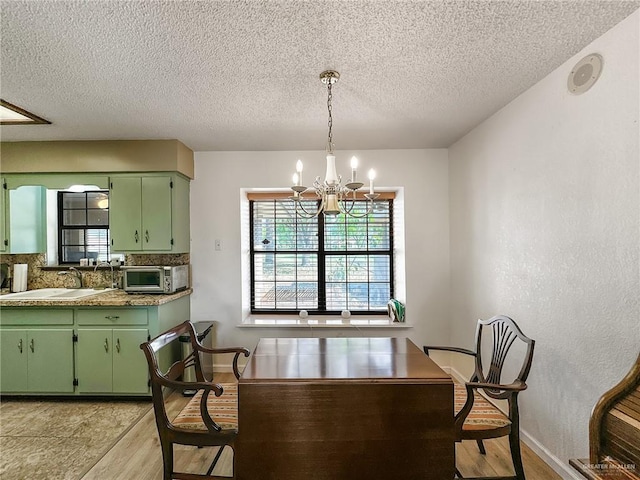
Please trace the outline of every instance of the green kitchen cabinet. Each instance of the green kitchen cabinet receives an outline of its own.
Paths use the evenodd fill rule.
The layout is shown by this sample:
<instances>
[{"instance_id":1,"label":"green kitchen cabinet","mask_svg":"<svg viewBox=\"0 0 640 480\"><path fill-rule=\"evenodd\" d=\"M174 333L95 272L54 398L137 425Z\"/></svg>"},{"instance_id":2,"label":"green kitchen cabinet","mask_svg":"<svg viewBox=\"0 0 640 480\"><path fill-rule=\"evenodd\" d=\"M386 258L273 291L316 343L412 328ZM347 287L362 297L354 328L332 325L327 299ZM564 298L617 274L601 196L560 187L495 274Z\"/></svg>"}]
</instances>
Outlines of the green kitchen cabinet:
<instances>
[{"instance_id":1,"label":"green kitchen cabinet","mask_svg":"<svg viewBox=\"0 0 640 480\"><path fill-rule=\"evenodd\" d=\"M8 190L9 202L9 254L21 254L42 253L46 252L46 189L41 186L24 186Z\"/></svg>"},{"instance_id":2,"label":"green kitchen cabinet","mask_svg":"<svg viewBox=\"0 0 640 480\"><path fill-rule=\"evenodd\" d=\"M73 362L73 330L69 328L62 329L31 329L17 330L11 329L3 330L0 339L1 352L0 377L0 388L3 393L73 393L74 389Z\"/></svg>"},{"instance_id":3,"label":"green kitchen cabinet","mask_svg":"<svg viewBox=\"0 0 640 480\"><path fill-rule=\"evenodd\" d=\"M189 251L189 181L178 174L133 176L124 175L112 176L110 180L110 230L112 250L116 252L152 252L183 253Z\"/></svg>"},{"instance_id":4,"label":"green kitchen cabinet","mask_svg":"<svg viewBox=\"0 0 640 480\"><path fill-rule=\"evenodd\" d=\"M11 187L11 175L0 178L1 189L0 194L0 252L15 254L21 254L42 253L46 251L46 189L41 186L21 186L17 188Z\"/></svg>"},{"instance_id":5,"label":"green kitchen cabinet","mask_svg":"<svg viewBox=\"0 0 640 480\"><path fill-rule=\"evenodd\" d=\"M148 329L99 329L79 328L78 333L77 358L78 368L78 393L116 393L123 394L148 393L148 370L145 358L138 345L148 340Z\"/></svg>"},{"instance_id":6,"label":"green kitchen cabinet","mask_svg":"<svg viewBox=\"0 0 640 480\"><path fill-rule=\"evenodd\" d=\"M3 330L0 336L0 389L3 393L18 392L24 392L28 391L27 382L28 375L27 364L27 338L25 330Z\"/></svg>"},{"instance_id":7,"label":"green kitchen cabinet","mask_svg":"<svg viewBox=\"0 0 640 480\"><path fill-rule=\"evenodd\" d=\"M190 318L190 299L188 295L176 294L177 298L167 301L165 296L158 296L148 304L132 306L128 304L131 296L119 291L122 304L112 305L77 305L74 301L66 306L61 300L60 306L0 306L0 393L18 395L58 395L62 394L83 395L148 397L150 393L148 383L148 366L140 344ZM177 340L161 350L159 357L160 368L166 370L181 356L181 344Z\"/></svg>"},{"instance_id":8,"label":"green kitchen cabinet","mask_svg":"<svg viewBox=\"0 0 640 480\"><path fill-rule=\"evenodd\" d=\"M78 389L79 393L100 393L143 394L148 393L148 367L143 353L139 346L149 338L148 324L149 320L149 308L141 307L99 307L97 308L81 308L76 311L76 319L78 326L77 359Z\"/></svg>"}]
</instances>

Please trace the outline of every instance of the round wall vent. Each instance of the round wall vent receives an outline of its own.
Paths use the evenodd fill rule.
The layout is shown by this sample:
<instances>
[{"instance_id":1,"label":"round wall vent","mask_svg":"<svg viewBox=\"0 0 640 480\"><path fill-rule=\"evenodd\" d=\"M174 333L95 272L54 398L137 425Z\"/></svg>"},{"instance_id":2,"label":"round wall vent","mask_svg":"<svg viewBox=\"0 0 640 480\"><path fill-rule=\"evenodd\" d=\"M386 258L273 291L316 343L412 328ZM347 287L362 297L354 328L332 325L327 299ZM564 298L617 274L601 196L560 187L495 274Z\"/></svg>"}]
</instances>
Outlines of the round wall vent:
<instances>
[{"instance_id":1,"label":"round wall vent","mask_svg":"<svg viewBox=\"0 0 640 480\"><path fill-rule=\"evenodd\" d=\"M584 93L590 89L596 82L601 74L603 63L602 56L594 53L586 56L577 63L569 74L567 86L570 93L577 95Z\"/></svg>"}]
</instances>

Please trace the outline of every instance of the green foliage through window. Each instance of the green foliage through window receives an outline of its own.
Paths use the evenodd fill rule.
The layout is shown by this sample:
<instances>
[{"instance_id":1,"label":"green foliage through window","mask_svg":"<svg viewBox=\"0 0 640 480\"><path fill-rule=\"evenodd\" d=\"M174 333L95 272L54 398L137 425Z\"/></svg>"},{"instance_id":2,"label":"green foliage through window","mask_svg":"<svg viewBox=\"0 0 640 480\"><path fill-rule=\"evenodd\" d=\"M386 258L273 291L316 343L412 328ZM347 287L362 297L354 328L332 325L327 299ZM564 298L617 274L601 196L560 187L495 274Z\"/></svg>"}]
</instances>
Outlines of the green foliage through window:
<instances>
[{"instance_id":1,"label":"green foliage through window","mask_svg":"<svg viewBox=\"0 0 640 480\"><path fill-rule=\"evenodd\" d=\"M329 216L320 215L310 220L296 215L294 203L287 199L251 200L251 312L296 312L303 309L313 313L338 313L345 309L355 313L385 312L388 301L393 295L393 201L389 199L375 201L374 211L359 219L345 215ZM357 201L353 211L361 216L366 212L367 204L363 201ZM317 201L307 201L305 208L310 211L317 209Z\"/></svg>"}]
</instances>

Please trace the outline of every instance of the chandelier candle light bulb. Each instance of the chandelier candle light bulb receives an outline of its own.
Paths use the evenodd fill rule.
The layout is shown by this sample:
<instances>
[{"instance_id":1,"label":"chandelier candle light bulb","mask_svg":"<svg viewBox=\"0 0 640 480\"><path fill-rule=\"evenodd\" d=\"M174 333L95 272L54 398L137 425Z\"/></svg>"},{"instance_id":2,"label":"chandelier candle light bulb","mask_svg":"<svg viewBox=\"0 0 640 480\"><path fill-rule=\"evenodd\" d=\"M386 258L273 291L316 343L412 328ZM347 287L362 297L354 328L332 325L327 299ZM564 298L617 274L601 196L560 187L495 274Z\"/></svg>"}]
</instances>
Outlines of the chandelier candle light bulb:
<instances>
[{"instance_id":1,"label":"chandelier candle light bulb","mask_svg":"<svg viewBox=\"0 0 640 480\"><path fill-rule=\"evenodd\" d=\"M376 173L374 169L370 169L368 173L368 177L370 181L370 187L369 192L370 194L374 194L374 180L376 176Z\"/></svg>"},{"instance_id":2,"label":"chandelier candle light bulb","mask_svg":"<svg viewBox=\"0 0 640 480\"><path fill-rule=\"evenodd\" d=\"M351 164L352 174L351 181L352 183L356 181L356 172L358 164L358 160L357 157L353 156L351 159L350 164Z\"/></svg>"},{"instance_id":3,"label":"chandelier candle light bulb","mask_svg":"<svg viewBox=\"0 0 640 480\"><path fill-rule=\"evenodd\" d=\"M296 166L296 170L298 178L298 182L300 182L295 184L297 185L301 185L303 184L302 177L303 168L303 164L301 160L297 160Z\"/></svg>"}]
</instances>

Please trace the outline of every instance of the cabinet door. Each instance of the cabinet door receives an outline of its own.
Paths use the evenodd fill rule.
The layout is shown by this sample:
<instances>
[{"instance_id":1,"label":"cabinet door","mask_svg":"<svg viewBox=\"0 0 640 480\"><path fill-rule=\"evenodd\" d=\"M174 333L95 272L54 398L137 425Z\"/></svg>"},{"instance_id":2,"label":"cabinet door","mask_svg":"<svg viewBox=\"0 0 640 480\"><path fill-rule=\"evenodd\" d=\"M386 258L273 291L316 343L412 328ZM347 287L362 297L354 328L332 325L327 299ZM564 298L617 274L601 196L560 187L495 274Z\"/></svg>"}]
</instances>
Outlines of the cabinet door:
<instances>
[{"instance_id":1,"label":"cabinet door","mask_svg":"<svg viewBox=\"0 0 640 480\"><path fill-rule=\"evenodd\" d=\"M162 176L154 177L142 177L142 223L143 227L142 238L143 250L156 251L171 251L172 247L171 243L172 237L172 203L171 180L171 176Z\"/></svg>"},{"instance_id":2,"label":"cabinet door","mask_svg":"<svg viewBox=\"0 0 640 480\"><path fill-rule=\"evenodd\" d=\"M189 195L190 185L188 180L176 175L174 178L174 186L172 190L172 232L173 238L172 251L175 253L188 253L190 250L190 219L189 215L190 209L190 200Z\"/></svg>"},{"instance_id":3,"label":"cabinet door","mask_svg":"<svg viewBox=\"0 0 640 480\"><path fill-rule=\"evenodd\" d=\"M8 243L6 220L6 187L6 183L4 178L0 178L0 252L5 252L8 248Z\"/></svg>"},{"instance_id":4,"label":"cabinet door","mask_svg":"<svg viewBox=\"0 0 640 480\"><path fill-rule=\"evenodd\" d=\"M41 186L21 186L16 189L7 190L9 208L8 229L10 233L10 244L9 249L11 254L34 253L41 253L46 252L46 189Z\"/></svg>"},{"instance_id":5,"label":"cabinet door","mask_svg":"<svg viewBox=\"0 0 640 480\"><path fill-rule=\"evenodd\" d=\"M10 330L4 329L0 334L0 389L1 393L22 392L27 392L27 344L26 331L22 330Z\"/></svg>"},{"instance_id":6,"label":"cabinet door","mask_svg":"<svg viewBox=\"0 0 640 480\"><path fill-rule=\"evenodd\" d=\"M113 346L111 329L78 329L77 358L78 390L81 393L110 393L112 390L112 356Z\"/></svg>"},{"instance_id":7,"label":"cabinet door","mask_svg":"<svg viewBox=\"0 0 640 480\"><path fill-rule=\"evenodd\" d=\"M73 393L74 389L73 380L73 329L36 329L27 331L28 351L28 391L33 392L66 393Z\"/></svg>"},{"instance_id":8,"label":"cabinet door","mask_svg":"<svg viewBox=\"0 0 640 480\"><path fill-rule=\"evenodd\" d=\"M138 251L142 249L142 240L141 179L138 177L111 177L110 200L110 212L109 225L113 251Z\"/></svg>"},{"instance_id":9,"label":"cabinet door","mask_svg":"<svg viewBox=\"0 0 640 480\"><path fill-rule=\"evenodd\" d=\"M148 337L148 329L113 329L113 336L114 345L113 358L113 393L147 393L149 388L148 385L148 368L146 359L144 354L139 345L146 342Z\"/></svg>"}]
</instances>

